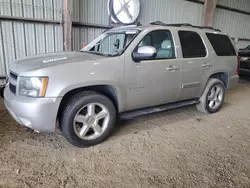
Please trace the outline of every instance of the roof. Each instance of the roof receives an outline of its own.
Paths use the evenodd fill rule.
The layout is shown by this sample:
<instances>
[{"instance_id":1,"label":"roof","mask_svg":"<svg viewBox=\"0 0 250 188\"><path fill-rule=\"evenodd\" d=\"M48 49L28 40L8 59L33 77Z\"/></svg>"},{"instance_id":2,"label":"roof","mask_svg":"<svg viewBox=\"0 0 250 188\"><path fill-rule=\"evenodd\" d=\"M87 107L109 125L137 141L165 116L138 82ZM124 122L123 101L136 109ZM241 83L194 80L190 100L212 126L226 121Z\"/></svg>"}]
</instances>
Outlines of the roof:
<instances>
[{"instance_id":1,"label":"roof","mask_svg":"<svg viewBox=\"0 0 250 188\"><path fill-rule=\"evenodd\" d=\"M190 30L196 31L199 30L206 30L208 33L209 31L215 33L221 32L221 30L210 27L196 26L186 23L168 24L162 23L164 22L157 21L155 22L153 22L148 25L133 25L117 27L110 30L111 31L119 31L136 30L143 30L145 29L157 27L158 28L174 28L178 29L183 28Z\"/></svg>"}]
</instances>

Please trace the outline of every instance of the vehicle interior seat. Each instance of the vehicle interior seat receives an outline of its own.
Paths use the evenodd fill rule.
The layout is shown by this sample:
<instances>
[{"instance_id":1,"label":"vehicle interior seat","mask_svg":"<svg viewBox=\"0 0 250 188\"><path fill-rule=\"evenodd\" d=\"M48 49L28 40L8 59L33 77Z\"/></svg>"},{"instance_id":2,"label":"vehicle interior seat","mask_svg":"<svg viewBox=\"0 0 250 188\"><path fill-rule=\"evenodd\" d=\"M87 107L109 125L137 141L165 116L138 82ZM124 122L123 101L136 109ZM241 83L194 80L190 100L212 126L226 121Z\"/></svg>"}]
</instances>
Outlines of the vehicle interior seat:
<instances>
[{"instance_id":1,"label":"vehicle interior seat","mask_svg":"<svg viewBox=\"0 0 250 188\"><path fill-rule=\"evenodd\" d=\"M161 45L161 47L158 51L156 58L160 58L158 59L165 58L171 58L173 54L171 41L169 40L164 40Z\"/></svg>"}]
</instances>

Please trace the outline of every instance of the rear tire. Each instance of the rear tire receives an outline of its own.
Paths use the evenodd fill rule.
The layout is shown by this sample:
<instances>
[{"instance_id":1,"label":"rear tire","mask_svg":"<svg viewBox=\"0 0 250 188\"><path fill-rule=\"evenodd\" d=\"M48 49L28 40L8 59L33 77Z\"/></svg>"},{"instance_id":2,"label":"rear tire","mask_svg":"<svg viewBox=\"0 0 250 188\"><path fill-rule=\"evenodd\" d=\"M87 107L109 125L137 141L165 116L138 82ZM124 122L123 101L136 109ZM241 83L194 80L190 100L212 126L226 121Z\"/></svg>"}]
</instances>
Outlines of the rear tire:
<instances>
[{"instance_id":1,"label":"rear tire","mask_svg":"<svg viewBox=\"0 0 250 188\"><path fill-rule=\"evenodd\" d=\"M103 95L92 91L84 91L73 96L67 103L64 109L60 119L60 128L63 135L72 145L79 147L86 147L96 145L102 142L108 138L111 134L115 126L116 120L116 109L114 105L110 99Z\"/></svg>"},{"instance_id":2,"label":"rear tire","mask_svg":"<svg viewBox=\"0 0 250 188\"><path fill-rule=\"evenodd\" d=\"M204 91L202 96L200 98L200 103L196 105L197 109L201 112L208 114L210 114L218 112L221 108L224 102L225 92L225 87L222 81L214 78L210 78Z\"/></svg>"}]
</instances>

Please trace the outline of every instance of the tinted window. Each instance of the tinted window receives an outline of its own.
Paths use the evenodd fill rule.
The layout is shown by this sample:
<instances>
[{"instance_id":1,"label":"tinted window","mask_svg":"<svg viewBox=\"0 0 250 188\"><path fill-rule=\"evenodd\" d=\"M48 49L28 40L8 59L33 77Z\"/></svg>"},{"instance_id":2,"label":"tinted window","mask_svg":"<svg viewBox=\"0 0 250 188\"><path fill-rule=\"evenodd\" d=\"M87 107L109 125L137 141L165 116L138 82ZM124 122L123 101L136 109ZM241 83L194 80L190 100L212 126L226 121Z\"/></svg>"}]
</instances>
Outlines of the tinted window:
<instances>
[{"instance_id":1,"label":"tinted window","mask_svg":"<svg viewBox=\"0 0 250 188\"><path fill-rule=\"evenodd\" d=\"M228 36L219 34L206 33L207 36L217 55L218 56L235 56L236 54L235 50Z\"/></svg>"},{"instance_id":2,"label":"tinted window","mask_svg":"<svg viewBox=\"0 0 250 188\"><path fill-rule=\"evenodd\" d=\"M181 44L183 56L183 58L190 58L205 57L206 55L206 49L202 40L199 34L195 32L191 31L178 31Z\"/></svg>"},{"instance_id":3,"label":"tinted window","mask_svg":"<svg viewBox=\"0 0 250 188\"><path fill-rule=\"evenodd\" d=\"M175 58L174 46L173 43L172 36L170 32L171 31L159 30L158 31L154 31L146 35L139 44L137 48L137 51L139 47L146 46L151 46L155 48L157 52L157 54L155 58L153 59L166 59Z\"/></svg>"}]
</instances>

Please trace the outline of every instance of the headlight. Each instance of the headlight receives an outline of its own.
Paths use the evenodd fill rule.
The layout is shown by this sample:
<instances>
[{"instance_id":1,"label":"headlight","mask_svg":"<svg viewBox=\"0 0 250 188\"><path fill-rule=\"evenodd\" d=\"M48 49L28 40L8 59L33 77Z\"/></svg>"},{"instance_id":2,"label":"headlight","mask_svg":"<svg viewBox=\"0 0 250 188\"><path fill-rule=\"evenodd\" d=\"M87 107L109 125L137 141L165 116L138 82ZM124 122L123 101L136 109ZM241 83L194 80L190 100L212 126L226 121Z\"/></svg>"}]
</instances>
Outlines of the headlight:
<instances>
[{"instance_id":1,"label":"headlight","mask_svg":"<svg viewBox=\"0 0 250 188\"><path fill-rule=\"evenodd\" d=\"M35 97L44 97L45 95L48 83L48 78L46 77L20 77L19 82L19 94L24 96Z\"/></svg>"},{"instance_id":2,"label":"headlight","mask_svg":"<svg viewBox=\"0 0 250 188\"><path fill-rule=\"evenodd\" d=\"M240 60L245 61L249 60L250 58L250 57L241 57Z\"/></svg>"}]
</instances>

